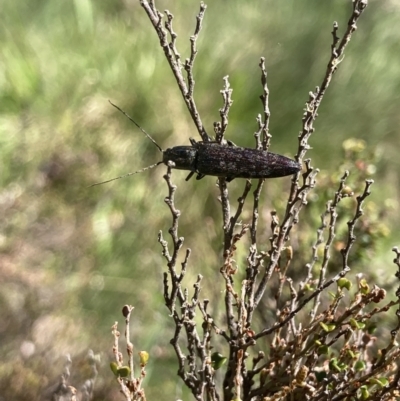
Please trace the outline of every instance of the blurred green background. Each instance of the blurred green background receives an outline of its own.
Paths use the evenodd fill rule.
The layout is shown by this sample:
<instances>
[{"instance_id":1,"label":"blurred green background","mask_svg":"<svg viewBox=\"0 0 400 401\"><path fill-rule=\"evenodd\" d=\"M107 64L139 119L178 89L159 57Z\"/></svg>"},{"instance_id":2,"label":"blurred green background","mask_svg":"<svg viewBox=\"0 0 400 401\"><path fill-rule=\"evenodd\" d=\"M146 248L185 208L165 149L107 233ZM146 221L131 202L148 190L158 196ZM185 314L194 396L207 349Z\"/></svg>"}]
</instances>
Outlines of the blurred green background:
<instances>
[{"instance_id":1,"label":"blurred green background","mask_svg":"<svg viewBox=\"0 0 400 401\"><path fill-rule=\"evenodd\" d=\"M111 326L117 319L123 332L121 308L125 303L135 305L132 323L133 341L138 350L146 349L151 355L146 386L148 399L175 399L187 395L175 373L177 368L169 342L174 330L162 299L162 273L166 268L156 236L161 229L166 239L171 217L163 200L167 193L163 167L100 187L86 188L89 184L140 169L161 159L159 152L129 121L108 104L108 98L130 113L164 148L189 143L188 137L199 139L162 52L156 34L138 0L13 1L1 0L0 33L0 250L0 358L0 400L33 400L57 381L62 371L64 354L70 353L74 362L91 349L102 357L95 399L121 399L108 366L112 356ZM290 156L295 154L303 109L310 90L321 83L329 55L333 20L339 21L339 33L343 34L351 9L351 1L289 0L282 2L272 1L210 0L198 44L199 53L195 65L195 98L207 131L212 134L212 123L220 118L222 78L229 74L234 98L227 137L241 146L253 146L257 114L261 112L259 58L265 55L270 93L272 151ZM372 200L387 212L383 215L392 233L381 240L365 269L381 269L388 280L395 269L386 265L393 259L389 249L399 242L400 130L400 32L398 28L400 5L397 0L371 0L319 111L308 155L324 175L342 175L343 141L349 138L363 139L374 158L375 185ZM200 272L206 275L204 297L220 300L223 286L216 285L221 259L221 220L216 181L211 177L185 182L186 172L174 172L173 178L178 187L175 203L182 212L179 234L185 237L185 246L194 249L190 265L191 278ZM178 35L178 48L185 59L200 3L192 0L167 1L157 1L160 10L168 9L175 15L174 28ZM266 208L262 219L267 226L270 208L280 206L279 193L289 187L289 179L267 182L264 194ZM85 366L73 366L75 387L85 380ZM243 182L235 179L230 186L233 202L242 190Z\"/></svg>"}]
</instances>

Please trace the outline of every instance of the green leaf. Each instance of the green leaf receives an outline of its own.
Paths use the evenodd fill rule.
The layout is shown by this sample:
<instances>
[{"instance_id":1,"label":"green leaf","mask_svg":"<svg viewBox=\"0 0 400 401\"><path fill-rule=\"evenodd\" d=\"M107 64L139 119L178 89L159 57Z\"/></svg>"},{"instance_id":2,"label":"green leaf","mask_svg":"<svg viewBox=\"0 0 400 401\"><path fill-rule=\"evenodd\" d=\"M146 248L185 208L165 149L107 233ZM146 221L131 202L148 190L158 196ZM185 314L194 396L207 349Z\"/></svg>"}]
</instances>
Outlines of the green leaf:
<instances>
[{"instance_id":1,"label":"green leaf","mask_svg":"<svg viewBox=\"0 0 400 401\"><path fill-rule=\"evenodd\" d=\"M211 355L211 359L212 367L216 370L217 370L223 366L226 362L227 360L227 358L225 357L221 354L217 352L215 352Z\"/></svg>"},{"instance_id":2,"label":"green leaf","mask_svg":"<svg viewBox=\"0 0 400 401\"><path fill-rule=\"evenodd\" d=\"M141 351L137 354L139 354L140 362L140 364L142 367L147 365L149 358L149 353L145 351Z\"/></svg>"},{"instance_id":3,"label":"green leaf","mask_svg":"<svg viewBox=\"0 0 400 401\"><path fill-rule=\"evenodd\" d=\"M352 282L346 278L345 277L341 277L337 282L338 287L342 289L345 288L348 290L350 290L352 286Z\"/></svg>"},{"instance_id":4,"label":"green leaf","mask_svg":"<svg viewBox=\"0 0 400 401\"><path fill-rule=\"evenodd\" d=\"M326 345L321 345L318 349L318 354L321 355L327 355L329 352L329 347Z\"/></svg>"},{"instance_id":5,"label":"green leaf","mask_svg":"<svg viewBox=\"0 0 400 401\"><path fill-rule=\"evenodd\" d=\"M336 325L332 324L326 324L322 322L320 322L320 325L325 332L332 332L334 329L335 331Z\"/></svg>"},{"instance_id":6,"label":"green leaf","mask_svg":"<svg viewBox=\"0 0 400 401\"><path fill-rule=\"evenodd\" d=\"M123 366L117 369L118 376L119 376L124 378L129 376L131 371L129 367L127 366Z\"/></svg>"},{"instance_id":7,"label":"green leaf","mask_svg":"<svg viewBox=\"0 0 400 401\"><path fill-rule=\"evenodd\" d=\"M373 377L368 380L369 385L370 384L373 385L377 385L382 388L386 386L389 382L387 378L384 377L380 378L375 378Z\"/></svg>"},{"instance_id":8,"label":"green leaf","mask_svg":"<svg viewBox=\"0 0 400 401\"><path fill-rule=\"evenodd\" d=\"M115 376L118 376L118 364L115 362L111 362L110 365L110 367Z\"/></svg>"},{"instance_id":9,"label":"green leaf","mask_svg":"<svg viewBox=\"0 0 400 401\"><path fill-rule=\"evenodd\" d=\"M363 361L357 361L354 365L354 369L357 371L361 371L365 370L366 366L365 362Z\"/></svg>"}]
</instances>

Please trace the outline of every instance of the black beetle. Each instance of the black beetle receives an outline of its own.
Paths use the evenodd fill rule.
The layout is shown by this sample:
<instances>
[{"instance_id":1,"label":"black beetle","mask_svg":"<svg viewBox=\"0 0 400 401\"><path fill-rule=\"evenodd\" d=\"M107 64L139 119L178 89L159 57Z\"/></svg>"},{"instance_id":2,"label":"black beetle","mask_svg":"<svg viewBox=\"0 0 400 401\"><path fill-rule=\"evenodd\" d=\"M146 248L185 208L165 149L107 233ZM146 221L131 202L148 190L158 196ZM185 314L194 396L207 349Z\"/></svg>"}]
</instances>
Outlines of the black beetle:
<instances>
[{"instance_id":1,"label":"black beetle","mask_svg":"<svg viewBox=\"0 0 400 401\"><path fill-rule=\"evenodd\" d=\"M249 148L238 147L231 144L224 145L214 142L197 142L191 139L192 146L177 146L163 151L163 163L167 165L169 160L175 164L173 168L191 171L186 180L187 180L195 173L197 174L196 179L200 179L207 175L221 177L225 177L228 182L236 178L245 178L249 179L266 178L274 178L292 175L301 170L301 165L297 162L284 156L270 152Z\"/></svg>"},{"instance_id":2,"label":"black beetle","mask_svg":"<svg viewBox=\"0 0 400 401\"><path fill-rule=\"evenodd\" d=\"M164 150L155 142L153 138L142 129L133 119L117 106L110 102L115 107L130 119L157 147L163 154L163 158L160 162L135 172L91 185L92 186L98 185L145 171L158 165L163 163L167 165L170 162L174 162L172 168L191 171L185 180L189 180L196 173L196 179L200 179L207 175L221 177L225 177L228 182L236 178L256 179L267 178L276 178L295 174L301 170L301 164L296 161L281 155L266 151L249 148L239 147L230 142L226 144L222 144L215 142L197 142L193 139L190 139L192 146L177 146Z\"/></svg>"}]
</instances>

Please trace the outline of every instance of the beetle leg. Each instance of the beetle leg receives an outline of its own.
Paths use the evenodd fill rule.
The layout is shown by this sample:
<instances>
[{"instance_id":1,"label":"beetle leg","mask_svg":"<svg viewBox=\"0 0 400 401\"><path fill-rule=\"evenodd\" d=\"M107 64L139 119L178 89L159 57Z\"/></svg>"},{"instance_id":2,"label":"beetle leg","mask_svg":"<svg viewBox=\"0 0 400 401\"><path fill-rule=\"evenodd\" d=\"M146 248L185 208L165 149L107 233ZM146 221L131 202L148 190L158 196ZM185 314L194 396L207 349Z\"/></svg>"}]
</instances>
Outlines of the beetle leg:
<instances>
[{"instance_id":1,"label":"beetle leg","mask_svg":"<svg viewBox=\"0 0 400 401\"><path fill-rule=\"evenodd\" d=\"M203 178L204 176L205 178L205 174L202 174L198 173L196 177L196 180L199 180Z\"/></svg>"},{"instance_id":2,"label":"beetle leg","mask_svg":"<svg viewBox=\"0 0 400 401\"><path fill-rule=\"evenodd\" d=\"M235 177L229 176L226 177L226 182L231 182L234 178L235 180Z\"/></svg>"},{"instance_id":3,"label":"beetle leg","mask_svg":"<svg viewBox=\"0 0 400 401\"><path fill-rule=\"evenodd\" d=\"M197 143L195 139L191 138L189 138L191 145L195 147L195 146Z\"/></svg>"},{"instance_id":4,"label":"beetle leg","mask_svg":"<svg viewBox=\"0 0 400 401\"><path fill-rule=\"evenodd\" d=\"M187 181L194 175L195 171L191 171L186 178L185 181Z\"/></svg>"}]
</instances>

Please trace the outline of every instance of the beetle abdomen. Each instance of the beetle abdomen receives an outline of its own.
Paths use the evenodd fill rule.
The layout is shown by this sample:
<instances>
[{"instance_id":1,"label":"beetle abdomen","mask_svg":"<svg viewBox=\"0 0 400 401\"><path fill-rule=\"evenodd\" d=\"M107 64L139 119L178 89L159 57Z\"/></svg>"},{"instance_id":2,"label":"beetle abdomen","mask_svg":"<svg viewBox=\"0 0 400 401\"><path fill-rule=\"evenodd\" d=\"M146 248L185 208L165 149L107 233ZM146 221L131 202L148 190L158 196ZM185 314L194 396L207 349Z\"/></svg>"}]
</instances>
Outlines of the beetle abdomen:
<instances>
[{"instance_id":1,"label":"beetle abdomen","mask_svg":"<svg viewBox=\"0 0 400 401\"><path fill-rule=\"evenodd\" d=\"M271 178L287 176L294 174L301 170L301 165L296 161L281 155L256 149L231 146L225 146L214 143L197 143L197 148L196 171L204 175L209 175L222 177L235 178Z\"/></svg>"}]
</instances>

